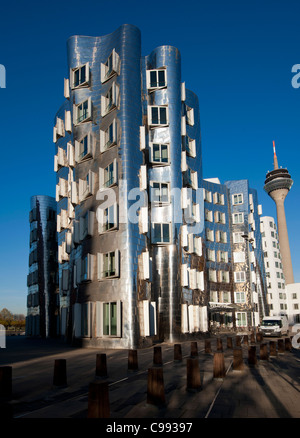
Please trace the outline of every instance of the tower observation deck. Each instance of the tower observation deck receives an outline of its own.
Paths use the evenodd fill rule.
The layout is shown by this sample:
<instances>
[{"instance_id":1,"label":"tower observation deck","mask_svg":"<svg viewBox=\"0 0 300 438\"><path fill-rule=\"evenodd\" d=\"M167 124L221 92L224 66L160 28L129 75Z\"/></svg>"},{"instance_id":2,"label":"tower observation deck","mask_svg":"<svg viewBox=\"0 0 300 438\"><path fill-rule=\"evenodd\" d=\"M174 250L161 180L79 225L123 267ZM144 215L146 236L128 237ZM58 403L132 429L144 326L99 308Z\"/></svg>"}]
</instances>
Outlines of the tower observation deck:
<instances>
[{"instance_id":1,"label":"tower observation deck","mask_svg":"<svg viewBox=\"0 0 300 438\"><path fill-rule=\"evenodd\" d=\"M279 240L283 268L286 284L294 283L294 279L291 259L288 235L284 205L284 201L293 184L293 181L287 169L278 168L278 162L275 149L275 143L273 140L274 160L274 169L267 173L264 188L266 192L274 201L276 205L277 215L277 220Z\"/></svg>"}]
</instances>

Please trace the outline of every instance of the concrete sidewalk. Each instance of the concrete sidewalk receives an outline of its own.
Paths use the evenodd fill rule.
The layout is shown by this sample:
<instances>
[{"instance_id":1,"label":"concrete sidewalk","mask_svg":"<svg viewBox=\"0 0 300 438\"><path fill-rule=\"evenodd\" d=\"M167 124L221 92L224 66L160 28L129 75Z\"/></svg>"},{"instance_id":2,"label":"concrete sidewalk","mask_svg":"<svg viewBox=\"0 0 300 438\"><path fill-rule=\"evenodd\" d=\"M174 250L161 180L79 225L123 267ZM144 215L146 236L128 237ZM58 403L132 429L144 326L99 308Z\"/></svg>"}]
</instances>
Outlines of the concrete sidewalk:
<instances>
[{"instance_id":1,"label":"concrete sidewalk","mask_svg":"<svg viewBox=\"0 0 300 438\"><path fill-rule=\"evenodd\" d=\"M260 344L256 342L257 365L249 365L248 360L248 345L241 344L244 366L242 371L232 370L233 349L226 347L226 336L223 336L223 347L226 375L223 379L214 379L214 353L218 352L216 338L211 338L212 353L204 353L204 339L197 340L198 355L192 359L199 364L201 383L201 390L187 390L187 360L191 355L191 341L181 342L183 360L174 362L174 344L160 343L164 365L153 365L153 347L138 351L138 371L134 372L128 370L128 352L123 350L100 351L96 349L81 349L73 348L60 341L27 340L23 338L7 340L7 349L0 350L0 364L13 366L13 391L11 403L14 418L88 418L88 393L90 381L106 381L109 389L109 407L111 419L156 418L164 419L213 418L300 418L300 350L293 349L265 360L260 359ZM147 389L148 369L155 367L162 368L165 403L159 406L147 403ZM67 360L67 385L61 388L53 387L52 381L54 359L63 358ZM96 354L106 353L108 376L95 379ZM268 344L269 340L263 339Z\"/></svg>"}]
</instances>

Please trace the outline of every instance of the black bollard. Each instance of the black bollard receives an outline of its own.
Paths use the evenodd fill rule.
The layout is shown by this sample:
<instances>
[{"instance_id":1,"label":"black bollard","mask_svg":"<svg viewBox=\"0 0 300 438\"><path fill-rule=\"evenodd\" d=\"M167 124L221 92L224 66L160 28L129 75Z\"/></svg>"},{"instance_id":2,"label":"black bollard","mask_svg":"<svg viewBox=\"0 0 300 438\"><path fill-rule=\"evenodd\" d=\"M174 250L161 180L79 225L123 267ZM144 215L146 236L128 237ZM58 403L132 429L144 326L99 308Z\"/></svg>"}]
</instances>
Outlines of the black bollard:
<instances>
[{"instance_id":1,"label":"black bollard","mask_svg":"<svg viewBox=\"0 0 300 438\"><path fill-rule=\"evenodd\" d=\"M96 381L89 384L88 401L88 413L87 418L110 418L109 392L108 383L101 381Z\"/></svg>"},{"instance_id":2,"label":"black bollard","mask_svg":"<svg viewBox=\"0 0 300 438\"><path fill-rule=\"evenodd\" d=\"M277 352L276 343L275 341L270 341L269 345L270 347L270 357L273 356L277 356Z\"/></svg>"},{"instance_id":3,"label":"black bollard","mask_svg":"<svg viewBox=\"0 0 300 438\"><path fill-rule=\"evenodd\" d=\"M179 344L174 344L174 361L182 361L182 354L181 345Z\"/></svg>"},{"instance_id":4,"label":"black bollard","mask_svg":"<svg viewBox=\"0 0 300 438\"><path fill-rule=\"evenodd\" d=\"M226 373L225 370L224 353L222 352L216 352L215 354L214 352L213 371L213 377L216 379L222 379L224 378Z\"/></svg>"},{"instance_id":5,"label":"black bollard","mask_svg":"<svg viewBox=\"0 0 300 438\"><path fill-rule=\"evenodd\" d=\"M196 341L192 341L191 344L191 357L197 357L198 355L198 346Z\"/></svg>"},{"instance_id":6,"label":"black bollard","mask_svg":"<svg viewBox=\"0 0 300 438\"><path fill-rule=\"evenodd\" d=\"M199 391L201 388L201 378L200 374L199 363L197 359L193 358L188 358L187 361L187 390L190 391Z\"/></svg>"},{"instance_id":7,"label":"black bollard","mask_svg":"<svg viewBox=\"0 0 300 438\"><path fill-rule=\"evenodd\" d=\"M255 365L257 364L256 347L257 346L250 346L248 349L248 364L251 365Z\"/></svg>"},{"instance_id":8,"label":"black bollard","mask_svg":"<svg viewBox=\"0 0 300 438\"><path fill-rule=\"evenodd\" d=\"M155 346L153 352L153 364L156 365L161 366L163 365L162 358L162 351L160 346Z\"/></svg>"},{"instance_id":9,"label":"black bollard","mask_svg":"<svg viewBox=\"0 0 300 438\"><path fill-rule=\"evenodd\" d=\"M66 364L66 360L64 359L56 359L54 365L53 385L58 387L62 387L67 386L67 377Z\"/></svg>"},{"instance_id":10,"label":"black bollard","mask_svg":"<svg viewBox=\"0 0 300 438\"><path fill-rule=\"evenodd\" d=\"M205 353L212 353L211 347L211 343L210 339L205 339Z\"/></svg>"},{"instance_id":11,"label":"black bollard","mask_svg":"<svg viewBox=\"0 0 300 438\"><path fill-rule=\"evenodd\" d=\"M260 360L268 360L269 358L268 347L266 343L261 343L260 346Z\"/></svg>"},{"instance_id":12,"label":"black bollard","mask_svg":"<svg viewBox=\"0 0 300 438\"><path fill-rule=\"evenodd\" d=\"M1 399L10 400L12 396L12 367L10 366L1 366L0 369L0 397Z\"/></svg>"},{"instance_id":13,"label":"black bollard","mask_svg":"<svg viewBox=\"0 0 300 438\"><path fill-rule=\"evenodd\" d=\"M128 370L131 371L137 371L138 369L138 361L137 350L129 350L128 353Z\"/></svg>"},{"instance_id":14,"label":"black bollard","mask_svg":"<svg viewBox=\"0 0 300 438\"><path fill-rule=\"evenodd\" d=\"M99 377L107 377L107 365L106 354L97 354L96 357L96 376Z\"/></svg>"},{"instance_id":15,"label":"black bollard","mask_svg":"<svg viewBox=\"0 0 300 438\"><path fill-rule=\"evenodd\" d=\"M241 371L244 369L243 352L241 348L235 348L233 351L233 370L236 371Z\"/></svg>"},{"instance_id":16,"label":"black bollard","mask_svg":"<svg viewBox=\"0 0 300 438\"><path fill-rule=\"evenodd\" d=\"M163 375L163 369L161 366L156 368L149 368L148 371L147 394L147 403L154 405L161 405L165 404L164 380Z\"/></svg>"}]
</instances>

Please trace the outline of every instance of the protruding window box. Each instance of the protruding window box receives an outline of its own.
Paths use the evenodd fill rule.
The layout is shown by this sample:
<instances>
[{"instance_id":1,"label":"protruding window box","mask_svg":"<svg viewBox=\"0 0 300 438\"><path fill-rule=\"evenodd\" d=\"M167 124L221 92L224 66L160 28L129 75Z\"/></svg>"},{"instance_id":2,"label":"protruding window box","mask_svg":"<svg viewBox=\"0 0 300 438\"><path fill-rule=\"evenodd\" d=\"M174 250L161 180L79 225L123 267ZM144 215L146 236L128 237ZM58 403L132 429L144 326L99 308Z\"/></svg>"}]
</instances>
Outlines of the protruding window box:
<instances>
[{"instance_id":1,"label":"protruding window box","mask_svg":"<svg viewBox=\"0 0 300 438\"><path fill-rule=\"evenodd\" d=\"M111 87L105 96L101 96L101 116L103 117L105 116L115 109L119 108L119 95L120 97L119 87L116 83L114 81Z\"/></svg>"},{"instance_id":2,"label":"protruding window box","mask_svg":"<svg viewBox=\"0 0 300 438\"><path fill-rule=\"evenodd\" d=\"M74 105L73 117L73 121L74 125L78 125L82 123L91 121L92 119L92 102L90 97L82 102L76 105Z\"/></svg>"},{"instance_id":3,"label":"protruding window box","mask_svg":"<svg viewBox=\"0 0 300 438\"><path fill-rule=\"evenodd\" d=\"M90 73L89 62L78 67L76 67L70 70L70 75L71 89L75 89L83 87L88 87L90 84Z\"/></svg>"},{"instance_id":4,"label":"protruding window box","mask_svg":"<svg viewBox=\"0 0 300 438\"><path fill-rule=\"evenodd\" d=\"M101 82L104 83L110 79L115 75L119 75L120 73L120 58L118 54L116 52L114 48L113 50L105 63L101 63Z\"/></svg>"},{"instance_id":5,"label":"protruding window box","mask_svg":"<svg viewBox=\"0 0 300 438\"><path fill-rule=\"evenodd\" d=\"M119 250L115 250L107 253L98 253L97 257L98 269L98 280L103 280L111 278L116 278L120 276L120 269L119 264L120 254Z\"/></svg>"},{"instance_id":6,"label":"protruding window box","mask_svg":"<svg viewBox=\"0 0 300 438\"><path fill-rule=\"evenodd\" d=\"M85 160L93 157L93 137L91 134L87 134L80 140L79 141L75 140L75 159L76 163L78 163Z\"/></svg>"}]
</instances>

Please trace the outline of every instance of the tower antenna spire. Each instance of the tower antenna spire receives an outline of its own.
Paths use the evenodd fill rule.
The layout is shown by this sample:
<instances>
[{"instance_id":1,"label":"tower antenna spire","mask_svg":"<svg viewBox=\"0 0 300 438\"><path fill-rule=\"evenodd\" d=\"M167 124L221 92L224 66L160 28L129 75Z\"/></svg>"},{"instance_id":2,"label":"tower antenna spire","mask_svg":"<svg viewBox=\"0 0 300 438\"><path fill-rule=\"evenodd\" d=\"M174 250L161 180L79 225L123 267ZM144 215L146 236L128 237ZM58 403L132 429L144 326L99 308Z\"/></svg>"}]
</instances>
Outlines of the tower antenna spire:
<instances>
[{"instance_id":1,"label":"tower antenna spire","mask_svg":"<svg viewBox=\"0 0 300 438\"><path fill-rule=\"evenodd\" d=\"M275 142L273 139L273 144L274 160L274 170L277 170L278 168L278 160L276 154L275 146Z\"/></svg>"}]
</instances>

